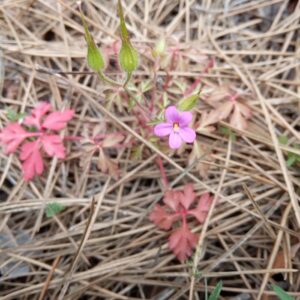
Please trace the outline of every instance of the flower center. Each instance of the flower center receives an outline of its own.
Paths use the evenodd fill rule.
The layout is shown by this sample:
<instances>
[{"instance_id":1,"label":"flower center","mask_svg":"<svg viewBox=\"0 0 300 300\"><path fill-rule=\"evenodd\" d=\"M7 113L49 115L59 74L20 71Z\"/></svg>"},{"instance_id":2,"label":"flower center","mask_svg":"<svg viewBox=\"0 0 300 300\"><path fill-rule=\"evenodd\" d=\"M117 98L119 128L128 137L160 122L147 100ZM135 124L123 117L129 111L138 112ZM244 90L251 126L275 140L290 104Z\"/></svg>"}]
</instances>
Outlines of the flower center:
<instances>
[{"instance_id":1,"label":"flower center","mask_svg":"<svg viewBox=\"0 0 300 300\"><path fill-rule=\"evenodd\" d=\"M173 125L173 130L176 132L180 131L179 130L179 123L178 122L174 122Z\"/></svg>"}]
</instances>

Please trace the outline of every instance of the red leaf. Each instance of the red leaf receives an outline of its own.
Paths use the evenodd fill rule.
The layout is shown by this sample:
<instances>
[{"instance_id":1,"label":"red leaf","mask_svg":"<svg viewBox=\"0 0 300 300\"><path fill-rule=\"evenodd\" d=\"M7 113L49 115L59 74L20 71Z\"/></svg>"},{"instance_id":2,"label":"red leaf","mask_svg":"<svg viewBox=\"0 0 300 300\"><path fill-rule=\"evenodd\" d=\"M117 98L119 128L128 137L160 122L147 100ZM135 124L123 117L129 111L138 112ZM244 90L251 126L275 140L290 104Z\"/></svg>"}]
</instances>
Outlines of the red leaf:
<instances>
[{"instance_id":1,"label":"red leaf","mask_svg":"<svg viewBox=\"0 0 300 300\"><path fill-rule=\"evenodd\" d=\"M65 149L60 136L56 135L44 135L41 139L45 152L51 157L55 156L61 159L64 159L65 157Z\"/></svg>"},{"instance_id":2,"label":"red leaf","mask_svg":"<svg viewBox=\"0 0 300 300\"><path fill-rule=\"evenodd\" d=\"M183 262L184 260L192 255L192 251L195 247L198 239L197 235L193 234L185 223L183 226L172 233L169 239L169 247L180 261Z\"/></svg>"},{"instance_id":3,"label":"red leaf","mask_svg":"<svg viewBox=\"0 0 300 300\"><path fill-rule=\"evenodd\" d=\"M124 140L124 136L122 134L118 133L113 133L115 134L111 134L106 137L105 138L102 143L102 147L104 148L108 148L117 146Z\"/></svg>"},{"instance_id":4,"label":"red leaf","mask_svg":"<svg viewBox=\"0 0 300 300\"><path fill-rule=\"evenodd\" d=\"M173 214L169 214L165 211L165 207L161 206L158 203L154 208L150 215L149 219L160 228L164 230L169 230L173 224L179 216Z\"/></svg>"},{"instance_id":5,"label":"red leaf","mask_svg":"<svg viewBox=\"0 0 300 300\"><path fill-rule=\"evenodd\" d=\"M203 223L205 220L207 216L209 210L212 203L213 199L209 194L210 193L206 192L200 198L196 208L192 210L188 211L188 214L192 215L197 219L199 223Z\"/></svg>"},{"instance_id":6,"label":"red leaf","mask_svg":"<svg viewBox=\"0 0 300 300\"><path fill-rule=\"evenodd\" d=\"M237 105L235 105L233 113L230 119L230 124L234 127L238 129L242 130L247 128L247 122L245 118L244 118L242 114L239 106Z\"/></svg>"},{"instance_id":7,"label":"red leaf","mask_svg":"<svg viewBox=\"0 0 300 300\"><path fill-rule=\"evenodd\" d=\"M234 107L234 102L230 101L227 101L218 107L215 111L218 117L218 121L224 120L225 119L229 116L232 111L232 110Z\"/></svg>"},{"instance_id":8,"label":"red leaf","mask_svg":"<svg viewBox=\"0 0 300 300\"><path fill-rule=\"evenodd\" d=\"M6 152L7 154L15 152L20 144L22 143L24 139L33 135L33 134L26 131L17 123L13 123L4 128L0 134L0 142L5 145L6 145Z\"/></svg>"},{"instance_id":9,"label":"red leaf","mask_svg":"<svg viewBox=\"0 0 300 300\"><path fill-rule=\"evenodd\" d=\"M183 193L180 200L181 203L185 209L189 209L189 208L195 199L196 195L194 192L194 188L193 184L186 184L184 187Z\"/></svg>"},{"instance_id":10,"label":"red leaf","mask_svg":"<svg viewBox=\"0 0 300 300\"><path fill-rule=\"evenodd\" d=\"M164 203L175 212L178 211L179 207L180 199L182 196L182 192L178 191L170 190L166 192L163 201Z\"/></svg>"},{"instance_id":11,"label":"red leaf","mask_svg":"<svg viewBox=\"0 0 300 300\"><path fill-rule=\"evenodd\" d=\"M45 128L57 131L62 129L65 128L67 122L71 120L73 118L74 112L73 110L64 110L66 111L58 112L53 112L46 117L43 123L42 127Z\"/></svg>"},{"instance_id":12,"label":"red leaf","mask_svg":"<svg viewBox=\"0 0 300 300\"><path fill-rule=\"evenodd\" d=\"M22 164L23 172L24 179L27 181L31 180L35 175L41 175L44 170L42 157L40 151L40 141L38 138L38 140L31 142L24 143L21 149L20 158L23 162Z\"/></svg>"},{"instance_id":13,"label":"red leaf","mask_svg":"<svg viewBox=\"0 0 300 300\"><path fill-rule=\"evenodd\" d=\"M26 117L24 121L24 124L31 126L35 126L38 129L40 129L41 125L41 118L51 110L51 106L49 103L45 102L41 102L31 111L31 115Z\"/></svg>"}]
</instances>

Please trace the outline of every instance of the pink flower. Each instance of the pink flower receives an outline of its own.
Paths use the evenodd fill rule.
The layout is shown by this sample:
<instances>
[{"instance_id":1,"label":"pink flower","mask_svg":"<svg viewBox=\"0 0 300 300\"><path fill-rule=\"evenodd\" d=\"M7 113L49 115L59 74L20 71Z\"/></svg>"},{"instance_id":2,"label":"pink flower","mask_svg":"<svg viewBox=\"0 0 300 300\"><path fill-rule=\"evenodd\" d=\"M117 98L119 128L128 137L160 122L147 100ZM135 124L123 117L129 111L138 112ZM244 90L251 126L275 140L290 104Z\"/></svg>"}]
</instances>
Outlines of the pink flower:
<instances>
[{"instance_id":1,"label":"pink flower","mask_svg":"<svg viewBox=\"0 0 300 300\"><path fill-rule=\"evenodd\" d=\"M192 113L188 111L181 112L177 110L176 106L171 106L166 109L165 113L165 117L167 122L159 124L154 127L154 134L160 137L169 136L169 145L171 149L178 149L181 145L183 141L187 143L193 143L196 137L196 134L194 130L188 126L192 119Z\"/></svg>"}]
</instances>

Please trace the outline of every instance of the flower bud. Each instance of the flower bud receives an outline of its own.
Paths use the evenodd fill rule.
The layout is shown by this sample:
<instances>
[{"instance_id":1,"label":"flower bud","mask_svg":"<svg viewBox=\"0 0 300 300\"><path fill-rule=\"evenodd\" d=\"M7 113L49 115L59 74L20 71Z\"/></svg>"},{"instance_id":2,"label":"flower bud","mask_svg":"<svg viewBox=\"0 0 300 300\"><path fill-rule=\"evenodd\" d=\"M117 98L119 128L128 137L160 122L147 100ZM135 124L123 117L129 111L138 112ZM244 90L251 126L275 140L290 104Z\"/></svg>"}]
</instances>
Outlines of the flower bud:
<instances>
[{"instance_id":1,"label":"flower bud","mask_svg":"<svg viewBox=\"0 0 300 300\"><path fill-rule=\"evenodd\" d=\"M133 48L131 44L127 42L126 42L122 44L119 55L119 62L121 67L124 71L128 73L132 73L138 66L138 55L137 51Z\"/></svg>"}]
</instances>

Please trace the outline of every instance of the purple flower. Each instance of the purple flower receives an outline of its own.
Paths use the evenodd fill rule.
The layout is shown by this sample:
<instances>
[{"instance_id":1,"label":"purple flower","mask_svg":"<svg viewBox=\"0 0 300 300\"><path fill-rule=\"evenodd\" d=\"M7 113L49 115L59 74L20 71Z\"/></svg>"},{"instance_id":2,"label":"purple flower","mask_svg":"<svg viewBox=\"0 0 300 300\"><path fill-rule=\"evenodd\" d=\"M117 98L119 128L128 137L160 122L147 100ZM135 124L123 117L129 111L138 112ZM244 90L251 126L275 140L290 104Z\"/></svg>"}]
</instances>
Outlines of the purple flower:
<instances>
[{"instance_id":1,"label":"purple flower","mask_svg":"<svg viewBox=\"0 0 300 300\"><path fill-rule=\"evenodd\" d=\"M181 112L177 110L175 106L171 106L166 109L165 113L165 117L167 122L159 124L154 127L154 135L161 137L169 135L169 144L170 148L174 149L178 149L181 145L183 141L189 143L193 143L196 137L196 133L192 128L188 127L189 124L192 120L192 113L187 111Z\"/></svg>"}]
</instances>

